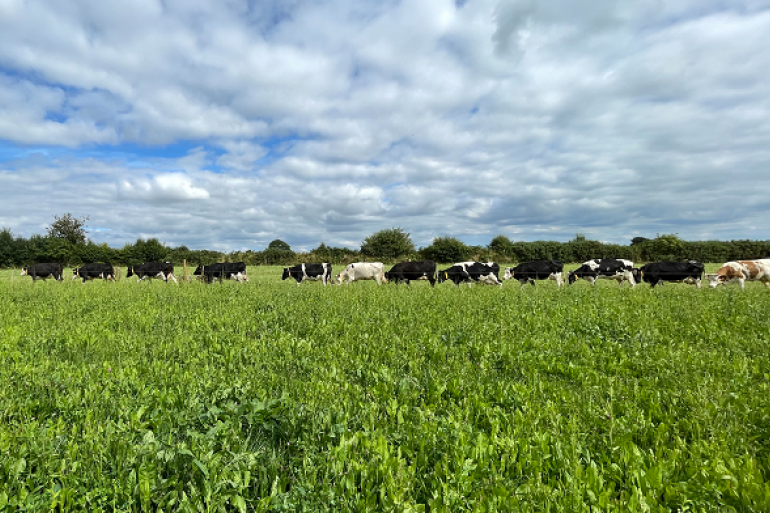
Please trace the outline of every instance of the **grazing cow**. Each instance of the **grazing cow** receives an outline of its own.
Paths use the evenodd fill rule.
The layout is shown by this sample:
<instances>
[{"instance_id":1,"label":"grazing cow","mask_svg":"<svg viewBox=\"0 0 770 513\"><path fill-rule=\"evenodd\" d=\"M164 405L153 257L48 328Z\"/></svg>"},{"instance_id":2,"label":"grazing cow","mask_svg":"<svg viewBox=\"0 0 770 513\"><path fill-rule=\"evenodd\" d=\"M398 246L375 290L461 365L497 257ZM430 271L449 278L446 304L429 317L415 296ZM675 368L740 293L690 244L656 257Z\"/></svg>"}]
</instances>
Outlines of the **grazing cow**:
<instances>
[{"instance_id":1,"label":"grazing cow","mask_svg":"<svg viewBox=\"0 0 770 513\"><path fill-rule=\"evenodd\" d=\"M241 283L249 281L246 272L246 266L244 262L238 262L234 263L217 263L205 266L199 265L192 275L198 276L202 276L207 283L211 283L215 280L233 279Z\"/></svg>"},{"instance_id":2,"label":"grazing cow","mask_svg":"<svg viewBox=\"0 0 770 513\"><path fill-rule=\"evenodd\" d=\"M649 263L640 268L641 279L645 282L650 283L653 289L657 284L665 282L681 282L689 284L694 284L698 290L701 286L701 280L705 269L703 264L695 261L679 262L664 261Z\"/></svg>"},{"instance_id":3,"label":"grazing cow","mask_svg":"<svg viewBox=\"0 0 770 513\"><path fill-rule=\"evenodd\" d=\"M31 276L34 282L39 279L46 280L51 277L58 281L63 281L63 268L62 264L56 263L40 263L27 267L23 267L21 274L21 276Z\"/></svg>"},{"instance_id":4,"label":"grazing cow","mask_svg":"<svg viewBox=\"0 0 770 513\"><path fill-rule=\"evenodd\" d=\"M473 282L502 286L502 282L498 279L499 267L495 262L486 263L472 262L460 262L445 270L439 271L438 276L438 282L451 281L459 287L460 283L464 282L471 286Z\"/></svg>"},{"instance_id":5,"label":"grazing cow","mask_svg":"<svg viewBox=\"0 0 770 513\"><path fill-rule=\"evenodd\" d=\"M512 268L506 268L503 279L507 280L512 278L518 280L522 286L528 283L534 286L536 280L544 280L548 279L556 281L558 288L563 284L563 263L555 260L541 260L522 263Z\"/></svg>"},{"instance_id":6,"label":"grazing cow","mask_svg":"<svg viewBox=\"0 0 770 513\"><path fill-rule=\"evenodd\" d=\"M593 259L583 263L579 268L568 273L568 284L572 284L579 279L584 279L595 286L597 280L602 279L615 279L621 287L624 281L628 281L632 288L640 281L639 270L633 267L633 262L621 259Z\"/></svg>"},{"instance_id":7,"label":"grazing cow","mask_svg":"<svg viewBox=\"0 0 770 513\"><path fill-rule=\"evenodd\" d=\"M387 281L392 281L397 284L403 281L410 286L410 281L415 280L427 279L434 288L436 281L436 271L437 267L434 261L426 260L428 261L402 262L394 265L391 270L385 273L385 277Z\"/></svg>"},{"instance_id":8,"label":"grazing cow","mask_svg":"<svg viewBox=\"0 0 770 513\"><path fill-rule=\"evenodd\" d=\"M284 268L283 270L282 281L290 277L295 279L298 287L304 280L310 280L314 281L321 280L324 286L332 279L332 266L327 263L303 263L295 266Z\"/></svg>"},{"instance_id":9,"label":"grazing cow","mask_svg":"<svg viewBox=\"0 0 770 513\"><path fill-rule=\"evenodd\" d=\"M345 281L348 285L354 281L363 280L375 280L379 286L383 282L387 283L387 279L384 274L384 264L380 262L361 262L349 264L341 273L336 276L339 286Z\"/></svg>"},{"instance_id":10,"label":"grazing cow","mask_svg":"<svg viewBox=\"0 0 770 513\"><path fill-rule=\"evenodd\" d=\"M166 261L168 262L146 262L140 265L132 266L127 269L126 278L137 275L137 283L147 278L150 282L154 278L159 278L168 283L169 278L178 284L178 282L174 275L174 268L173 263Z\"/></svg>"},{"instance_id":11,"label":"grazing cow","mask_svg":"<svg viewBox=\"0 0 770 513\"><path fill-rule=\"evenodd\" d=\"M709 281L709 288L715 288L720 284L724 285L737 282L743 291L745 286L745 281L758 281L762 283L767 287L770 287L770 259L760 259L758 260L751 260L733 261L725 263L716 273L706 275Z\"/></svg>"},{"instance_id":12,"label":"grazing cow","mask_svg":"<svg viewBox=\"0 0 770 513\"><path fill-rule=\"evenodd\" d=\"M115 270L111 264L90 263L82 266L82 267L73 269L73 279L82 278L82 282L84 283L88 280L99 279L110 280L115 281Z\"/></svg>"}]
</instances>

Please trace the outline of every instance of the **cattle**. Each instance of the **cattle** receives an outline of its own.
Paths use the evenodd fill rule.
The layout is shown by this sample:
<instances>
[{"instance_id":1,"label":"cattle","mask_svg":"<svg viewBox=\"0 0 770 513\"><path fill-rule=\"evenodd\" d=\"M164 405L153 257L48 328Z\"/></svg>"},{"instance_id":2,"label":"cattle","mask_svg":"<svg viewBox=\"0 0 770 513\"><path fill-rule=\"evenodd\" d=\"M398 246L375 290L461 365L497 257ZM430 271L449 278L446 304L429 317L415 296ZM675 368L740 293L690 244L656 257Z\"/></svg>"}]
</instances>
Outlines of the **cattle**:
<instances>
[{"instance_id":1,"label":"cattle","mask_svg":"<svg viewBox=\"0 0 770 513\"><path fill-rule=\"evenodd\" d=\"M498 279L499 267L495 262L484 263L476 262L463 262L455 264L449 268L438 272L438 282L451 281L459 287L460 283L464 282L471 286L473 282L502 286L502 282Z\"/></svg>"},{"instance_id":2,"label":"cattle","mask_svg":"<svg viewBox=\"0 0 770 513\"><path fill-rule=\"evenodd\" d=\"M200 276L209 284L218 279L222 281L225 279L232 279L242 283L249 281L246 272L246 266L244 262L238 262L234 263L217 263L205 266L199 265L192 275Z\"/></svg>"},{"instance_id":3,"label":"cattle","mask_svg":"<svg viewBox=\"0 0 770 513\"><path fill-rule=\"evenodd\" d=\"M643 281L651 284L651 288L654 288L657 284L665 282L681 282L689 284L694 284L698 290L701 286L701 280L705 269L703 264L695 261L679 262L664 261L649 263L640 268L641 277Z\"/></svg>"},{"instance_id":4,"label":"cattle","mask_svg":"<svg viewBox=\"0 0 770 513\"><path fill-rule=\"evenodd\" d=\"M327 282L332 280L332 266L327 263L303 263L292 267L288 267L283 269L282 281L291 278L295 278L298 287L303 281L308 280L314 281L321 280L325 287Z\"/></svg>"},{"instance_id":5,"label":"cattle","mask_svg":"<svg viewBox=\"0 0 770 513\"><path fill-rule=\"evenodd\" d=\"M21 276L31 276L34 282L39 279L46 280L51 277L58 281L63 281L63 268L62 264L56 263L40 263L27 267L23 267L21 274Z\"/></svg>"},{"instance_id":6,"label":"cattle","mask_svg":"<svg viewBox=\"0 0 770 513\"><path fill-rule=\"evenodd\" d=\"M394 265L385 275L386 280L395 282L397 284L403 281L410 286L410 281L415 280L427 279L434 288L436 281L436 271L437 267L435 261L429 261L403 262Z\"/></svg>"},{"instance_id":7,"label":"cattle","mask_svg":"<svg viewBox=\"0 0 770 513\"><path fill-rule=\"evenodd\" d=\"M174 275L174 268L173 263L167 261L165 262L146 262L140 265L132 266L127 269L126 277L137 276L137 283L147 278L150 282L154 278L159 278L168 283L169 278L178 284L178 282Z\"/></svg>"},{"instance_id":8,"label":"cattle","mask_svg":"<svg viewBox=\"0 0 770 513\"><path fill-rule=\"evenodd\" d=\"M387 279L384 274L384 264L380 262L361 262L349 264L341 273L336 276L339 286L345 281L348 285L354 281L363 280L375 280L379 286L383 282L387 283Z\"/></svg>"},{"instance_id":9,"label":"cattle","mask_svg":"<svg viewBox=\"0 0 770 513\"><path fill-rule=\"evenodd\" d=\"M583 263L579 268L568 273L568 284L572 284L579 279L585 279L594 287L598 279L610 279L617 280L620 287L627 280L633 289L640 280L639 270L634 268L632 261L620 259L593 259Z\"/></svg>"},{"instance_id":10,"label":"cattle","mask_svg":"<svg viewBox=\"0 0 770 513\"><path fill-rule=\"evenodd\" d=\"M534 286L536 280L555 280L558 288L563 284L563 263L555 260L541 260L522 263L512 268L506 268L503 280L514 279L519 281L523 287L527 282Z\"/></svg>"},{"instance_id":11,"label":"cattle","mask_svg":"<svg viewBox=\"0 0 770 513\"><path fill-rule=\"evenodd\" d=\"M82 267L73 269L73 279L81 278L84 284L87 280L102 279L115 281L115 270L111 264L91 263L82 266Z\"/></svg>"},{"instance_id":12,"label":"cattle","mask_svg":"<svg viewBox=\"0 0 770 513\"><path fill-rule=\"evenodd\" d=\"M724 285L737 282L743 291L745 286L745 281L758 281L762 283L767 287L770 287L770 259L761 259L759 260L751 260L733 261L725 263L716 273L706 275L709 281L709 288L715 288L721 284Z\"/></svg>"}]
</instances>

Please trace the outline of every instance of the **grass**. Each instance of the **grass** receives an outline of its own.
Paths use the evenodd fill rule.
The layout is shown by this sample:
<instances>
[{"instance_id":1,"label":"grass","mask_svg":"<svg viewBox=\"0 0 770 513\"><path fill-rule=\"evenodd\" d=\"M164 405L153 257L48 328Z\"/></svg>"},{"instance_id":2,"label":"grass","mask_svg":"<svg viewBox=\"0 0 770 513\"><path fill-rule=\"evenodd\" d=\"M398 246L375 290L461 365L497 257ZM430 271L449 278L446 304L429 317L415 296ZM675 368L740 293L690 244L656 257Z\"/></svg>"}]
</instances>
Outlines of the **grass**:
<instances>
[{"instance_id":1,"label":"grass","mask_svg":"<svg viewBox=\"0 0 770 513\"><path fill-rule=\"evenodd\" d=\"M593 288L581 282L560 291L552 281L522 288L516 282L497 287L414 284L410 287L363 282L340 287L280 280L280 267L250 268L251 283L201 284L72 282L31 284L31 278L0 273L0 510L246 511L770 511L770 349L770 292L757 284L713 290L675 284L652 290L646 284L633 290L605 280Z\"/></svg>"}]
</instances>

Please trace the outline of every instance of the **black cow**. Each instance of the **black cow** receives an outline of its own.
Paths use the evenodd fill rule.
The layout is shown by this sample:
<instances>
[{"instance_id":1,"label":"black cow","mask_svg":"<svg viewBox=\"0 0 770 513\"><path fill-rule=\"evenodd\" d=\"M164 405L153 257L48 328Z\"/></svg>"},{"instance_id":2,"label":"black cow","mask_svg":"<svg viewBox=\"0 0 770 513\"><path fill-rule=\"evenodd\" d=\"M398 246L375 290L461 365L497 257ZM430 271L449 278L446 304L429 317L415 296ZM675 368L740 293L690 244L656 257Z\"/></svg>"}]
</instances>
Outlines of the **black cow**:
<instances>
[{"instance_id":1,"label":"black cow","mask_svg":"<svg viewBox=\"0 0 770 513\"><path fill-rule=\"evenodd\" d=\"M146 278L150 281L154 278L158 278L163 279L167 284L169 278L178 284L178 282L174 275L174 267L173 262L146 262L140 265L132 266L127 269L126 278L137 275L137 283Z\"/></svg>"},{"instance_id":2,"label":"black cow","mask_svg":"<svg viewBox=\"0 0 770 513\"><path fill-rule=\"evenodd\" d=\"M233 279L241 283L249 281L246 275L246 265L242 262L234 263L217 263L204 266L199 264L193 275L203 277L206 282L210 284L215 280Z\"/></svg>"},{"instance_id":3,"label":"black cow","mask_svg":"<svg viewBox=\"0 0 770 513\"><path fill-rule=\"evenodd\" d=\"M34 282L39 279L46 280L47 278L52 277L58 281L63 281L63 268L62 264L56 263L39 263L32 266L22 268L21 276L31 276Z\"/></svg>"},{"instance_id":4,"label":"black cow","mask_svg":"<svg viewBox=\"0 0 770 513\"><path fill-rule=\"evenodd\" d=\"M544 280L549 279L557 281L557 287L561 287L563 280L563 263L555 260L541 260L522 263L512 268L505 268L504 279L514 279L519 280L522 286L528 283L534 286L536 280Z\"/></svg>"},{"instance_id":5,"label":"black cow","mask_svg":"<svg viewBox=\"0 0 770 513\"><path fill-rule=\"evenodd\" d=\"M696 285L696 289L701 287L701 280L705 270L704 264L696 261L680 262L665 261L649 263L640 268L640 273L643 281L651 284L652 289L659 283L666 282L682 282Z\"/></svg>"},{"instance_id":6,"label":"black cow","mask_svg":"<svg viewBox=\"0 0 770 513\"><path fill-rule=\"evenodd\" d=\"M402 262L394 265L391 270L385 273L385 278L389 281L393 281L397 284L403 281L410 286L410 281L414 280L427 279L433 288L436 282L436 271L437 267L434 261L426 260L428 261Z\"/></svg>"},{"instance_id":7,"label":"black cow","mask_svg":"<svg viewBox=\"0 0 770 513\"><path fill-rule=\"evenodd\" d=\"M283 268L282 281L290 277L295 279L298 286L305 280L309 280L314 281L321 280L325 287L327 282L332 279L332 266L327 263L304 263L291 267Z\"/></svg>"},{"instance_id":8,"label":"black cow","mask_svg":"<svg viewBox=\"0 0 770 513\"><path fill-rule=\"evenodd\" d=\"M499 266L492 262L487 263L471 262L458 263L447 269L438 272L438 282L451 281L459 287L459 283L466 282L470 286L474 282L497 285L502 286L502 282L498 279Z\"/></svg>"},{"instance_id":9,"label":"black cow","mask_svg":"<svg viewBox=\"0 0 770 513\"><path fill-rule=\"evenodd\" d=\"M90 263L82 266L82 267L73 269L73 279L82 278L82 282L84 283L88 280L99 279L110 280L115 281L115 272L113 266L110 264Z\"/></svg>"},{"instance_id":10,"label":"black cow","mask_svg":"<svg viewBox=\"0 0 770 513\"><path fill-rule=\"evenodd\" d=\"M568 273L568 284L572 284L579 279L584 279L595 286L597 279L615 279L621 287L624 281L628 281L632 288L641 281L640 276L639 269L634 269L632 261L621 259L593 259L583 263L579 268Z\"/></svg>"}]
</instances>

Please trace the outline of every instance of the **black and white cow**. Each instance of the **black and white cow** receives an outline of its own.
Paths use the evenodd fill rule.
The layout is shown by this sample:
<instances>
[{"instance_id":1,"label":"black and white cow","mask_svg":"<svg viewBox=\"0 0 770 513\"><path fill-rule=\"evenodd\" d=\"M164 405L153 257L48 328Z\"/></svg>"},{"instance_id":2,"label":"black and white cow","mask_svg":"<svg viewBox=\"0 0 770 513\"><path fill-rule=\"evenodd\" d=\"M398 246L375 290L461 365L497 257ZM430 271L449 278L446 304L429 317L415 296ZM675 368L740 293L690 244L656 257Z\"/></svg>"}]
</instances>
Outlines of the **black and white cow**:
<instances>
[{"instance_id":1,"label":"black and white cow","mask_svg":"<svg viewBox=\"0 0 770 513\"><path fill-rule=\"evenodd\" d=\"M621 259L593 259L583 263L579 268L568 273L568 284L572 284L579 279L585 279L594 287L598 279L610 279L617 280L620 287L627 280L633 289L640 280L639 269L634 269L632 261Z\"/></svg>"},{"instance_id":2,"label":"black and white cow","mask_svg":"<svg viewBox=\"0 0 770 513\"><path fill-rule=\"evenodd\" d=\"M317 281L321 280L324 286L332 279L332 266L327 263L303 263L292 267L288 267L283 269L282 281L291 277L295 279L298 286L305 280Z\"/></svg>"},{"instance_id":3,"label":"black and white cow","mask_svg":"<svg viewBox=\"0 0 770 513\"><path fill-rule=\"evenodd\" d=\"M82 267L73 269L73 279L81 278L84 284L87 280L102 279L115 281L115 270L111 264L91 263L82 266Z\"/></svg>"},{"instance_id":4,"label":"black and white cow","mask_svg":"<svg viewBox=\"0 0 770 513\"><path fill-rule=\"evenodd\" d=\"M233 279L241 283L248 282L248 278L246 274L246 266L244 262L238 262L234 263L217 263L205 266L199 265L194 272L193 275L202 277L209 284L216 280Z\"/></svg>"},{"instance_id":5,"label":"black and white cow","mask_svg":"<svg viewBox=\"0 0 770 513\"><path fill-rule=\"evenodd\" d=\"M475 282L500 286L502 289L502 282L498 279L499 266L492 262L488 263L472 262L463 262L455 264L449 268L438 272L438 282L451 281L458 287L463 282L468 283L469 287Z\"/></svg>"},{"instance_id":6,"label":"black and white cow","mask_svg":"<svg viewBox=\"0 0 770 513\"><path fill-rule=\"evenodd\" d=\"M563 280L563 263L555 260L541 260L522 263L512 268L506 268L503 280L514 279L519 281L523 287L527 282L534 286L536 280L544 280L548 279L556 281L558 287L561 287Z\"/></svg>"},{"instance_id":7,"label":"black and white cow","mask_svg":"<svg viewBox=\"0 0 770 513\"><path fill-rule=\"evenodd\" d=\"M159 278L168 283L169 278L178 284L178 282L174 275L174 269L173 262L146 262L140 265L132 266L127 269L126 278L137 275L137 283L146 278L150 281L154 278Z\"/></svg>"},{"instance_id":8,"label":"black and white cow","mask_svg":"<svg viewBox=\"0 0 770 513\"><path fill-rule=\"evenodd\" d=\"M58 281L63 281L63 268L62 264L56 263L39 263L28 267L23 267L21 274L21 276L31 276L34 282L39 279L46 280L51 277Z\"/></svg>"},{"instance_id":9,"label":"black and white cow","mask_svg":"<svg viewBox=\"0 0 770 513\"><path fill-rule=\"evenodd\" d=\"M436 271L437 267L435 261L425 260L427 261L406 262L402 262L394 265L391 270L385 273L385 278L389 281L393 281L397 284L403 281L410 286L410 281L415 280L427 279L432 287L436 284Z\"/></svg>"},{"instance_id":10,"label":"black and white cow","mask_svg":"<svg viewBox=\"0 0 770 513\"><path fill-rule=\"evenodd\" d=\"M701 288L701 280L705 270L704 264L696 261L680 262L662 261L664 262L657 262L649 263L640 268L641 279L645 282L650 283L653 288L658 284L664 282L681 282L696 285L696 288Z\"/></svg>"}]
</instances>

